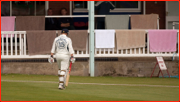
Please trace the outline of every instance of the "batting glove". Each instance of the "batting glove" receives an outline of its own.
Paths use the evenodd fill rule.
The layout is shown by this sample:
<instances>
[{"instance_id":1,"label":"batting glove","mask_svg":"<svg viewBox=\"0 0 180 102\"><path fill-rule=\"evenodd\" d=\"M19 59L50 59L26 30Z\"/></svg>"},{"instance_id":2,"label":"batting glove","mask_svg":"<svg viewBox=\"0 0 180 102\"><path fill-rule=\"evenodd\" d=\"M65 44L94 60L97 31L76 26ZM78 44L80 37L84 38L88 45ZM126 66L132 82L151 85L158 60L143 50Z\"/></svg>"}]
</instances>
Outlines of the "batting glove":
<instances>
[{"instance_id":1,"label":"batting glove","mask_svg":"<svg viewBox=\"0 0 180 102\"><path fill-rule=\"evenodd\" d=\"M52 55L51 54L50 58L48 58L49 63L51 63L51 65L54 61L54 59Z\"/></svg>"},{"instance_id":2,"label":"batting glove","mask_svg":"<svg viewBox=\"0 0 180 102\"><path fill-rule=\"evenodd\" d=\"M74 63L76 59L72 56L71 56L70 60L73 64Z\"/></svg>"}]
</instances>

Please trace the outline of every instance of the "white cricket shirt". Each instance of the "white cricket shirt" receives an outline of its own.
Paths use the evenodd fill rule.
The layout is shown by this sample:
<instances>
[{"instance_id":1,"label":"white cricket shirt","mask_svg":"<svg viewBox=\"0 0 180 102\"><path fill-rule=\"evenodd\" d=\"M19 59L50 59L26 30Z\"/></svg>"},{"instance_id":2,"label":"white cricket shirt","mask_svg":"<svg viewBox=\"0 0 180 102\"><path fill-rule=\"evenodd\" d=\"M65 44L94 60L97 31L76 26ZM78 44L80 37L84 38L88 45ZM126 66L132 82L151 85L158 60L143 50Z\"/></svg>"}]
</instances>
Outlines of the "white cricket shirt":
<instances>
[{"instance_id":1,"label":"white cricket shirt","mask_svg":"<svg viewBox=\"0 0 180 102\"><path fill-rule=\"evenodd\" d=\"M51 53L65 54L69 55L70 54L74 54L74 51L72 46L72 42L70 38L65 35L61 35L57 37L56 37L53 43L52 50L51 48Z\"/></svg>"}]
</instances>

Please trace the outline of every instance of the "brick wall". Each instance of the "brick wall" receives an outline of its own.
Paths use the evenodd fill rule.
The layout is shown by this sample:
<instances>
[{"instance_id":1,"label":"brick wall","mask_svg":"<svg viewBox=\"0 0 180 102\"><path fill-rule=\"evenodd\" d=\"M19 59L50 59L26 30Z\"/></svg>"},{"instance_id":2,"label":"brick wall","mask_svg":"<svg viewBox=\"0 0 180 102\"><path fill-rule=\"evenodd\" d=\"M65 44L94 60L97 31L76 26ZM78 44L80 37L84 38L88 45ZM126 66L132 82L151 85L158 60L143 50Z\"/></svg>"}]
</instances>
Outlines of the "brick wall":
<instances>
[{"instance_id":1,"label":"brick wall","mask_svg":"<svg viewBox=\"0 0 180 102\"><path fill-rule=\"evenodd\" d=\"M150 77L154 67L156 63L156 59L154 57L150 58L144 57L138 58L140 57L135 57L137 58L118 58L118 61L95 61L95 76L120 76L137 77L139 76ZM57 72L58 67L57 63L50 64L47 62L2 62L1 65L1 73L6 74L28 74L47 75L55 75L59 74ZM88 76L89 74L89 62L87 61L75 61L77 62L72 65L71 75L76 76ZM167 57L163 60L165 60L165 63L168 69L169 74L172 76L178 76L179 72L179 62L178 60L172 61L172 58L168 57L167 59ZM154 74L153 73L154 76L158 74L159 70L157 66L156 67ZM163 72L163 74L166 74L164 71Z\"/></svg>"},{"instance_id":2,"label":"brick wall","mask_svg":"<svg viewBox=\"0 0 180 102\"><path fill-rule=\"evenodd\" d=\"M154 13L155 14L159 14L160 20L159 19L160 23L160 29L165 29L165 15L166 17L165 12L165 1L156 1L156 4L155 1L146 1L146 14L149 14Z\"/></svg>"},{"instance_id":3,"label":"brick wall","mask_svg":"<svg viewBox=\"0 0 180 102\"><path fill-rule=\"evenodd\" d=\"M69 16L69 1L49 1L49 8L52 8L53 10L53 15L60 15L60 12L61 8L66 8L67 9L67 13Z\"/></svg>"}]
</instances>

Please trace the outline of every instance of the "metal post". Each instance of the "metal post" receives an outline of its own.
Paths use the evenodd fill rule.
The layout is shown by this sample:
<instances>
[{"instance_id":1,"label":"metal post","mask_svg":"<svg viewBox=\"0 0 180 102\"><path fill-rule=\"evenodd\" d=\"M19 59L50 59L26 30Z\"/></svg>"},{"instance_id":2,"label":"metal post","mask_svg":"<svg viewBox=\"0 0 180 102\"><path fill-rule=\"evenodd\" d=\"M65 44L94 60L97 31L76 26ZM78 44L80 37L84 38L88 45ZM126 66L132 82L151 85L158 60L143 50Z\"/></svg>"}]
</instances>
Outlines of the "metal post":
<instances>
[{"instance_id":1,"label":"metal post","mask_svg":"<svg viewBox=\"0 0 180 102\"><path fill-rule=\"evenodd\" d=\"M12 1L10 1L10 16L12 16Z\"/></svg>"},{"instance_id":2,"label":"metal post","mask_svg":"<svg viewBox=\"0 0 180 102\"><path fill-rule=\"evenodd\" d=\"M143 13L145 16L146 12L146 1L143 1Z\"/></svg>"},{"instance_id":3,"label":"metal post","mask_svg":"<svg viewBox=\"0 0 180 102\"><path fill-rule=\"evenodd\" d=\"M158 62L157 62L154 68L150 78L151 78L154 72L156 67L158 64Z\"/></svg>"},{"instance_id":4,"label":"metal post","mask_svg":"<svg viewBox=\"0 0 180 102\"><path fill-rule=\"evenodd\" d=\"M36 16L36 1L33 2L35 2L34 9L34 16Z\"/></svg>"},{"instance_id":5,"label":"metal post","mask_svg":"<svg viewBox=\"0 0 180 102\"><path fill-rule=\"evenodd\" d=\"M47 13L47 11L49 8L49 1L45 1L45 15L49 15Z\"/></svg>"},{"instance_id":6,"label":"metal post","mask_svg":"<svg viewBox=\"0 0 180 102\"><path fill-rule=\"evenodd\" d=\"M89 44L89 50L90 58L89 62L90 74L91 77L94 77L94 1L89 1L89 33L90 37Z\"/></svg>"}]
</instances>

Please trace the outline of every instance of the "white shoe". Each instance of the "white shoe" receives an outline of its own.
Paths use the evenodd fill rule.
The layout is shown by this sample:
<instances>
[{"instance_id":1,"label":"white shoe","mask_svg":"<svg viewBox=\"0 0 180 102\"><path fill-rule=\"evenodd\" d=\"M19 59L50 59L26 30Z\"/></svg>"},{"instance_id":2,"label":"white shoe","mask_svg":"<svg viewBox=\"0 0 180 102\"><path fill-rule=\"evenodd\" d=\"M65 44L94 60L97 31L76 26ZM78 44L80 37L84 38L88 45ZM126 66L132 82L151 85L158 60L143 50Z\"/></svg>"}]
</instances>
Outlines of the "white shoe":
<instances>
[{"instance_id":1,"label":"white shoe","mask_svg":"<svg viewBox=\"0 0 180 102\"><path fill-rule=\"evenodd\" d=\"M62 90L65 89L62 85L59 85L58 88Z\"/></svg>"}]
</instances>

